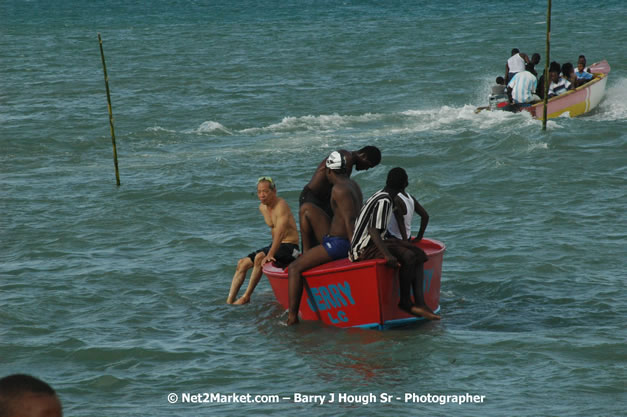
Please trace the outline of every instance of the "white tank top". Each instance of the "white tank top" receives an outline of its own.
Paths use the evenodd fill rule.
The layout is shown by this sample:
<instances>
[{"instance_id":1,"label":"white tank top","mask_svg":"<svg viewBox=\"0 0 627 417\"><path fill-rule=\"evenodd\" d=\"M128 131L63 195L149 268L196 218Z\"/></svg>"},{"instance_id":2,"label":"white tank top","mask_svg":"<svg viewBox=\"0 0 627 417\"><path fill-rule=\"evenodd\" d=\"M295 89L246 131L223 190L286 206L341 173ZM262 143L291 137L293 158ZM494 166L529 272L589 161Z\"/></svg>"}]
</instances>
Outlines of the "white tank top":
<instances>
[{"instance_id":1,"label":"white tank top","mask_svg":"<svg viewBox=\"0 0 627 417\"><path fill-rule=\"evenodd\" d=\"M404 222L404 226L406 233L408 239L411 235L411 225L415 207L413 198L407 192L407 196L401 193L398 194L398 195L404 203L406 208L406 213L403 217ZM400 231L399 226L396 220L395 216L391 216L389 221L387 231L393 236L402 239L402 235Z\"/></svg>"},{"instance_id":2,"label":"white tank top","mask_svg":"<svg viewBox=\"0 0 627 417\"><path fill-rule=\"evenodd\" d=\"M517 53L509 58L507 62L508 64L509 72L512 73L516 73L521 72L525 70L525 60L521 57L519 53Z\"/></svg>"}]
</instances>

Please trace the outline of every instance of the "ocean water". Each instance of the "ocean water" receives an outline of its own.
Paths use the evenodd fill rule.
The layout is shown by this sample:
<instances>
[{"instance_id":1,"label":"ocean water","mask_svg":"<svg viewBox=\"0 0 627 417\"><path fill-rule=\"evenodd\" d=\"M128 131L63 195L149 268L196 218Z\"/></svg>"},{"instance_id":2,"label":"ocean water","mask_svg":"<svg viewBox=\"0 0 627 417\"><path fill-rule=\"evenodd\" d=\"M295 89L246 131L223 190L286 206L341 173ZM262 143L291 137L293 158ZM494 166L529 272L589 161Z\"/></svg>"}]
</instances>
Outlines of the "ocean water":
<instances>
[{"instance_id":1,"label":"ocean water","mask_svg":"<svg viewBox=\"0 0 627 417\"><path fill-rule=\"evenodd\" d=\"M450 1L446 2L372 1L228 1L157 0L152 2L3 0L0 11L0 376L22 371L43 378L58 391L67 416L317 415L550 416L619 416L627 409L626 379L627 127L627 6L620 0L579 8L564 0L553 1L551 60L575 62L581 52L592 62L607 59L612 67L603 103L588 116L550 120L546 131L526 114L474 113L475 107L486 105L490 85L503 71L511 47L545 56L545 2ZM264 277L247 306L224 305L237 259L269 242L269 233L257 208L255 178L268 174L277 180L279 193L296 212L298 195L319 162L335 148L356 149L375 144L383 153L381 166L353 175L366 197L383 186L388 169L400 165L409 172L409 190L431 214L426 236L445 242L441 302L443 320L391 331L341 330L307 322L291 329L282 325L286 317ZM116 187L98 33L102 35L109 75L122 186ZM469 404L405 401L405 393L431 396L481 395L484 402ZM220 402L209 394L277 395L279 403ZM326 404L294 403L295 394L326 395ZM201 394L202 403L182 402L185 393ZM330 393L354 396L329 405ZM170 392L179 396L175 404L168 402Z\"/></svg>"}]
</instances>

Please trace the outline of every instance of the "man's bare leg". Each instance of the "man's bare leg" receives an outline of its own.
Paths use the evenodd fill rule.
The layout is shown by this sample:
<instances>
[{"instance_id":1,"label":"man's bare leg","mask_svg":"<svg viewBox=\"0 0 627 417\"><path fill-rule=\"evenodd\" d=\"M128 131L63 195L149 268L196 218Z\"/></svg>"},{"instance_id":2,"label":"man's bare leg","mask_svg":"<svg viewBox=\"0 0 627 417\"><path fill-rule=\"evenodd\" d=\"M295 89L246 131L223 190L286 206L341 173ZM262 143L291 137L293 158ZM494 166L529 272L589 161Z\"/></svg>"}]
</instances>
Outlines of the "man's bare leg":
<instances>
[{"instance_id":1,"label":"man's bare leg","mask_svg":"<svg viewBox=\"0 0 627 417\"><path fill-rule=\"evenodd\" d=\"M319 245L312 248L307 252L303 254L290 264L288 270L288 283L289 305L287 325L299 324L298 314L303 290L303 281L302 274L304 271L332 260L323 246Z\"/></svg>"},{"instance_id":2,"label":"man's bare leg","mask_svg":"<svg viewBox=\"0 0 627 417\"><path fill-rule=\"evenodd\" d=\"M441 318L440 316L435 314L432 312L425 306L420 306L412 305L409 311L408 312L413 315L423 317L430 320L440 320Z\"/></svg>"},{"instance_id":3,"label":"man's bare leg","mask_svg":"<svg viewBox=\"0 0 627 417\"><path fill-rule=\"evenodd\" d=\"M434 314L432 310L425 304L423 287L424 283L424 263L420 262L417 262L415 276L412 285L414 300L413 312L411 314L417 315L432 320L439 320L442 318L438 315Z\"/></svg>"},{"instance_id":4,"label":"man's bare leg","mask_svg":"<svg viewBox=\"0 0 627 417\"><path fill-rule=\"evenodd\" d=\"M328 232L331 220L323 210L311 203L304 203L299 210L299 216L301 237L303 253L321 243L323 238Z\"/></svg>"},{"instance_id":5,"label":"man's bare leg","mask_svg":"<svg viewBox=\"0 0 627 417\"><path fill-rule=\"evenodd\" d=\"M255 257L253 269L249 280L249 284L243 296L232 304L238 305L242 305L248 303L252 294L254 290L258 284L262 276L262 262L266 255L264 252L259 252Z\"/></svg>"},{"instance_id":6,"label":"man's bare leg","mask_svg":"<svg viewBox=\"0 0 627 417\"><path fill-rule=\"evenodd\" d=\"M233 277L230 290L226 302L228 304L233 304L240 288L244 281L247 270L253 267L253 263L248 256L239 260L236 269L235 273Z\"/></svg>"},{"instance_id":7,"label":"man's bare leg","mask_svg":"<svg viewBox=\"0 0 627 417\"><path fill-rule=\"evenodd\" d=\"M403 243L399 246L397 241L396 244L389 246L390 251L398 258L402 266L399 272L400 290L400 300L399 307L410 314L432 320L441 320L440 316L435 314L426 306L422 289L424 274L424 260L426 257L422 251L418 252L414 248ZM413 289L414 303L411 304L410 293Z\"/></svg>"}]
</instances>

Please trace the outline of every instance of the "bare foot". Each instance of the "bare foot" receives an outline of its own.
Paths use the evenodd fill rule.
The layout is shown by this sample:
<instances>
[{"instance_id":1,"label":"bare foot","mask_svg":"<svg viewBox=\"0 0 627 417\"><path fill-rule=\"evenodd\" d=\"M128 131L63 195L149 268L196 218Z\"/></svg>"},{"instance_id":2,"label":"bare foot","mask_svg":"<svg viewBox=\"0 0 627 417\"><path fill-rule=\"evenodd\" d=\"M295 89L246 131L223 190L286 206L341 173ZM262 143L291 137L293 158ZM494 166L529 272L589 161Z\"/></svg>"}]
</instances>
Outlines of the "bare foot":
<instances>
[{"instance_id":1,"label":"bare foot","mask_svg":"<svg viewBox=\"0 0 627 417\"><path fill-rule=\"evenodd\" d=\"M289 326L294 325L299 323L298 315L292 315L290 312L288 315L288 320L287 318L286 325Z\"/></svg>"},{"instance_id":2,"label":"bare foot","mask_svg":"<svg viewBox=\"0 0 627 417\"><path fill-rule=\"evenodd\" d=\"M236 305L242 305L246 304L250 302L250 297L245 295L241 297L232 304Z\"/></svg>"},{"instance_id":3,"label":"bare foot","mask_svg":"<svg viewBox=\"0 0 627 417\"><path fill-rule=\"evenodd\" d=\"M414 305L410 308L410 313L417 316L423 317L430 320L440 320L441 318L440 316L435 314L425 307L421 307Z\"/></svg>"}]
</instances>

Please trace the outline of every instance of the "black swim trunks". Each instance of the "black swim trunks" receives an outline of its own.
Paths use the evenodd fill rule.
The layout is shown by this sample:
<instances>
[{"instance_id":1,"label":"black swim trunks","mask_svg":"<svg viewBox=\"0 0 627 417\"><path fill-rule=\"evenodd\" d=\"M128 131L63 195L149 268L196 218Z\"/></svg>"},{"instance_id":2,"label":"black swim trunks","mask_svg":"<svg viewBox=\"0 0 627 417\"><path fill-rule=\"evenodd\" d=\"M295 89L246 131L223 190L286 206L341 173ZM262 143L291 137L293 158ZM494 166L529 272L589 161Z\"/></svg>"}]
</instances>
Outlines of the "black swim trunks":
<instances>
[{"instance_id":1,"label":"black swim trunks","mask_svg":"<svg viewBox=\"0 0 627 417\"><path fill-rule=\"evenodd\" d=\"M320 199L308 186L305 186L299 197L299 206L301 206L307 202L313 204L321 209L331 218L333 217L333 213L330 202L330 198L325 201Z\"/></svg>"},{"instance_id":2,"label":"black swim trunks","mask_svg":"<svg viewBox=\"0 0 627 417\"><path fill-rule=\"evenodd\" d=\"M284 268L290 263L295 260L300 253L298 244L282 243L279 247L274 257L277 260L273 263L280 268ZM264 248L254 251L247 256L254 262L255 257L258 253L262 252L266 254L270 251L271 244Z\"/></svg>"}]
</instances>

